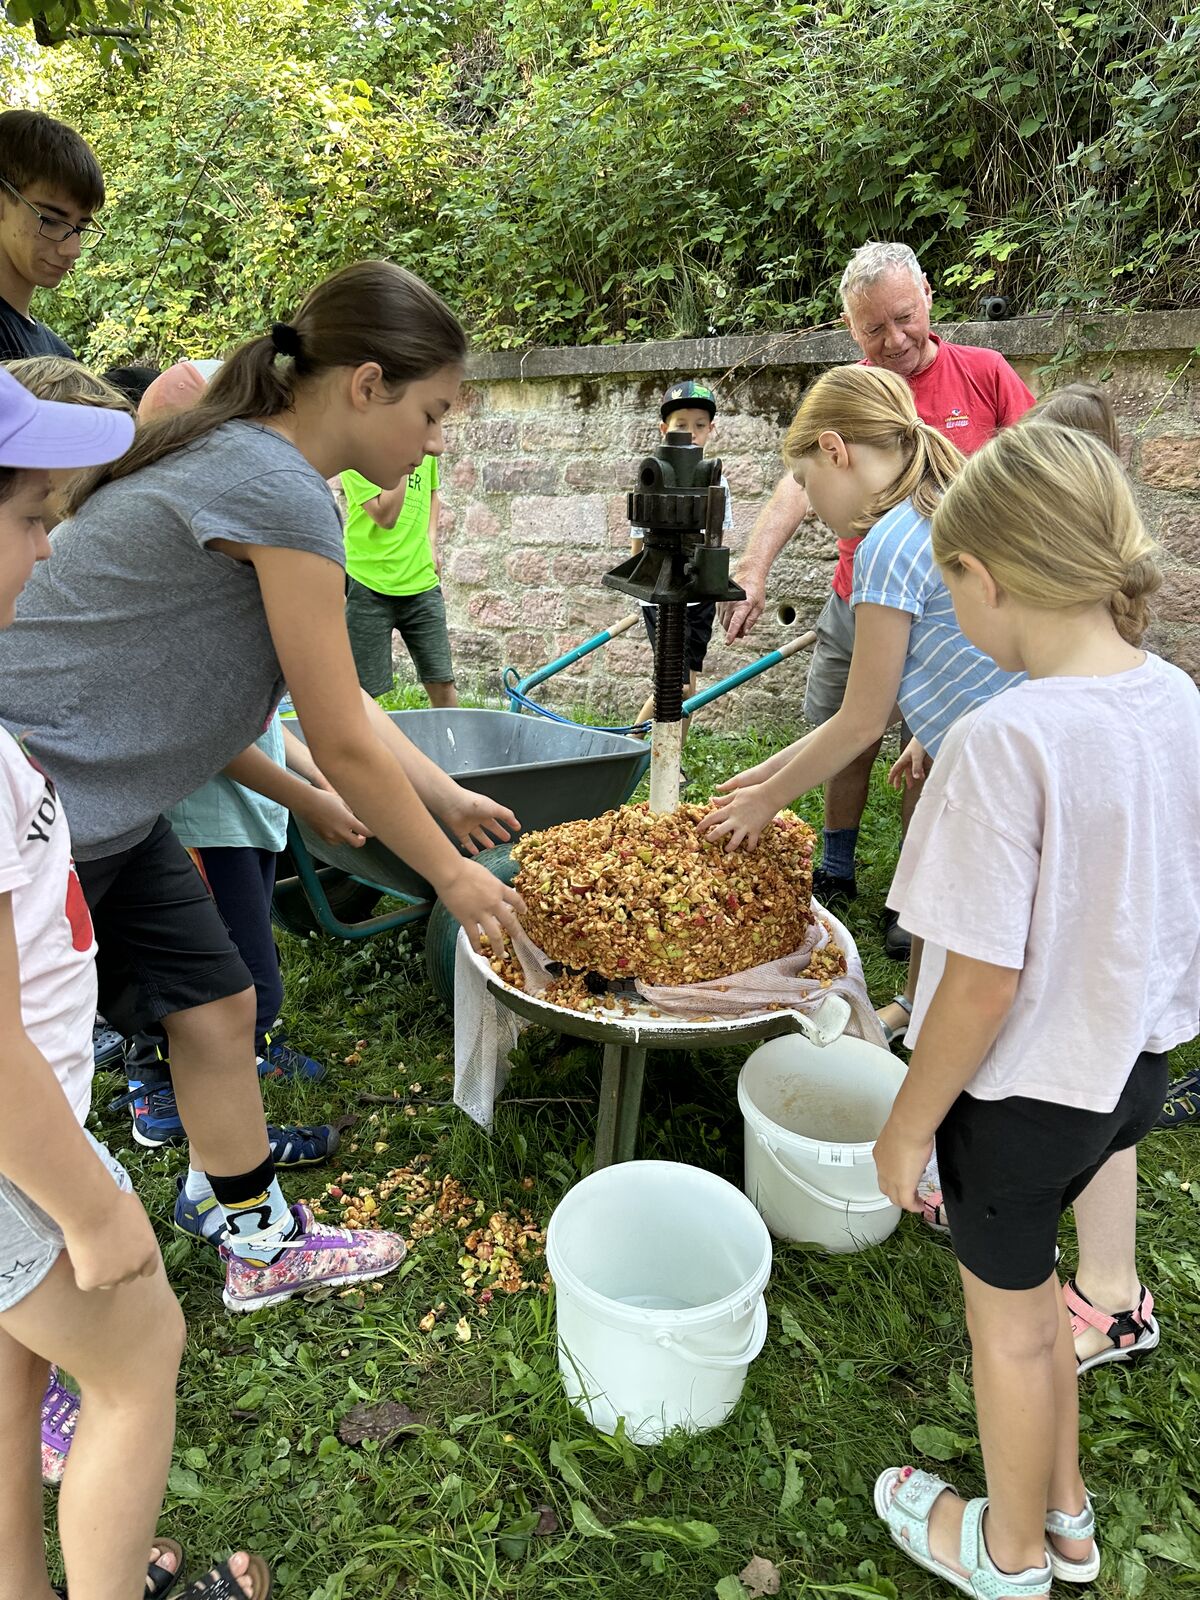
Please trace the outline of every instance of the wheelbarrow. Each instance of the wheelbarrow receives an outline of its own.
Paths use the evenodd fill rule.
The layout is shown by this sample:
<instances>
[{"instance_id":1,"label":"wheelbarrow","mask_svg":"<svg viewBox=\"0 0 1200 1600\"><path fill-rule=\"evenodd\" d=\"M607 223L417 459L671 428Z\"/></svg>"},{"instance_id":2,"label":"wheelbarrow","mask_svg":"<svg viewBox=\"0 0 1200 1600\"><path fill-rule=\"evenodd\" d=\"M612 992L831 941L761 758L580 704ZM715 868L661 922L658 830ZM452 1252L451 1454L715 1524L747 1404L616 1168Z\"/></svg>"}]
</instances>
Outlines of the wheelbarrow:
<instances>
[{"instance_id":1,"label":"wheelbarrow","mask_svg":"<svg viewBox=\"0 0 1200 1600\"><path fill-rule=\"evenodd\" d=\"M511 808L527 831L594 817L627 801L651 760L647 745L631 738L563 721L550 722L497 710L454 708L389 712L392 721L423 752L457 780ZM431 885L374 837L360 848L328 845L294 817L289 820L287 857L275 890L272 911L277 925L292 933L320 932L353 940L420 921L440 911L426 942L426 960L435 988L444 999L452 998L455 922L437 902ZM505 876L509 846L481 852L480 861ZM398 903L377 915L374 909L384 895Z\"/></svg>"}]
</instances>

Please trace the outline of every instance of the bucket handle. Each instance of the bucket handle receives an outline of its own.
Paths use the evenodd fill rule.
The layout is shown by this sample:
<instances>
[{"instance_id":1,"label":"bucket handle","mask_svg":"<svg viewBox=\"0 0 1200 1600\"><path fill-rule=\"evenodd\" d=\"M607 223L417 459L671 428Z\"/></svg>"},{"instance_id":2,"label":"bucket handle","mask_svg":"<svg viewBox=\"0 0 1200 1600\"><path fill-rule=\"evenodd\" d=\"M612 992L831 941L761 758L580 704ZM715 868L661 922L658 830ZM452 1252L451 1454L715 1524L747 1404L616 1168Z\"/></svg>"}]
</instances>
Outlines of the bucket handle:
<instances>
[{"instance_id":1,"label":"bucket handle","mask_svg":"<svg viewBox=\"0 0 1200 1600\"><path fill-rule=\"evenodd\" d=\"M816 1145L816 1160L818 1165L845 1168L873 1163L874 1142L868 1145L860 1143L851 1145L835 1143L829 1144L810 1139L809 1142ZM768 1143L768 1137L764 1131L756 1129L755 1138L761 1147L775 1154L774 1148Z\"/></svg>"},{"instance_id":2,"label":"bucket handle","mask_svg":"<svg viewBox=\"0 0 1200 1600\"><path fill-rule=\"evenodd\" d=\"M733 1355L710 1355L696 1352L666 1329L659 1330L654 1341L663 1349L668 1349L693 1365L703 1368L725 1370L746 1366L758 1356L766 1341L768 1329L768 1315L764 1297L760 1294L755 1308L754 1319L748 1342L743 1350Z\"/></svg>"},{"instance_id":3,"label":"bucket handle","mask_svg":"<svg viewBox=\"0 0 1200 1600\"><path fill-rule=\"evenodd\" d=\"M883 1209L892 1204L884 1195L878 1200L856 1200L831 1195L811 1185L785 1165L764 1134L760 1133L756 1135L756 1143L787 1182L811 1198L826 1205L851 1215L866 1215Z\"/></svg>"},{"instance_id":4,"label":"bucket handle","mask_svg":"<svg viewBox=\"0 0 1200 1600\"><path fill-rule=\"evenodd\" d=\"M843 995L826 995L820 1005L811 1013L795 1012L799 1032L812 1043L822 1048L838 1041L842 1036L852 1016L852 1007Z\"/></svg>"}]
</instances>

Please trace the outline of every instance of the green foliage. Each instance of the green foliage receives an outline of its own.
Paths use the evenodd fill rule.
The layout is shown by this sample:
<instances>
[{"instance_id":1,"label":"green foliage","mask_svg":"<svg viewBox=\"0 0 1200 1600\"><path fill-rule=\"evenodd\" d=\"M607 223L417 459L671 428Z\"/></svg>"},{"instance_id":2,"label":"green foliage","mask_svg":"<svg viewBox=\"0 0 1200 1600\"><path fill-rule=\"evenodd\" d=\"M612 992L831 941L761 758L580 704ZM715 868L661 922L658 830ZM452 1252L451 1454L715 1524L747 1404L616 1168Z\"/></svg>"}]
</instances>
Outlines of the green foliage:
<instances>
[{"instance_id":1,"label":"green foliage","mask_svg":"<svg viewBox=\"0 0 1200 1600\"><path fill-rule=\"evenodd\" d=\"M1059 0L1032 8L1013 0L966 14L956 0L838 0L831 5L741 0L594 0L590 11L566 0L293 0L249 13L224 0L197 0L197 16L146 59L135 76L108 71L79 45L58 53L53 110L87 130L111 177L110 240L64 293L63 331L94 355L206 353L290 308L306 286L343 261L376 253L410 264L447 295L487 347L628 340L810 324L836 314L836 277L849 251L866 238L901 237L914 245L938 286L942 314L971 314L983 292L1007 292L1019 309L1187 304L1197 296L1200 15L1163 0L1094 12Z\"/></svg>"},{"instance_id":2,"label":"green foliage","mask_svg":"<svg viewBox=\"0 0 1200 1600\"><path fill-rule=\"evenodd\" d=\"M156 28L165 29L192 15L191 0L82 0L5 0L3 11L8 22L17 28L29 28L38 45L56 48L68 40L85 40L106 67L118 60L134 66L149 47Z\"/></svg>"}]
</instances>

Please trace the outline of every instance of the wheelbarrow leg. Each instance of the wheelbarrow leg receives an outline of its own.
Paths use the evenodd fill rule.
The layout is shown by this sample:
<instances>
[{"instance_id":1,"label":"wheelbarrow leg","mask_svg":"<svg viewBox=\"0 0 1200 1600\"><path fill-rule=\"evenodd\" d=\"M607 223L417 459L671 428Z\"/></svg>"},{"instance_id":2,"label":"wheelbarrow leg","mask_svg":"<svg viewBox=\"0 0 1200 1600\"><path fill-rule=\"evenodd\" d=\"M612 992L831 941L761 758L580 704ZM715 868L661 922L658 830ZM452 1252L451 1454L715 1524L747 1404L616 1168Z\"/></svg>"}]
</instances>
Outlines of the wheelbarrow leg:
<instances>
[{"instance_id":1,"label":"wheelbarrow leg","mask_svg":"<svg viewBox=\"0 0 1200 1600\"><path fill-rule=\"evenodd\" d=\"M605 1046L594 1158L594 1170L632 1158L636 1145L644 1076L646 1050L635 1046L611 1044Z\"/></svg>"}]
</instances>

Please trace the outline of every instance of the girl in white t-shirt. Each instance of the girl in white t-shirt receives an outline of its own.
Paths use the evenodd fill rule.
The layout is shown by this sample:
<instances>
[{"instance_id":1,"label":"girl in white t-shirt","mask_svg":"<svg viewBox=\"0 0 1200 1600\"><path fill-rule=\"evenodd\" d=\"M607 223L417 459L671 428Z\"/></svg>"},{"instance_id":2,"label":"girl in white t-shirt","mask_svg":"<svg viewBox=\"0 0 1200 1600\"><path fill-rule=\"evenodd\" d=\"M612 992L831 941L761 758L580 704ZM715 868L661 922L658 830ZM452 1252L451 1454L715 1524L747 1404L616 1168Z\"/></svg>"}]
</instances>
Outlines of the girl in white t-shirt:
<instances>
[{"instance_id":1,"label":"girl in white t-shirt","mask_svg":"<svg viewBox=\"0 0 1200 1600\"><path fill-rule=\"evenodd\" d=\"M936 1142L950 1230L963 1281L988 1498L964 1502L936 1476L907 1467L886 1469L876 1482L875 1505L900 1549L965 1592L993 1600L1048 1594L1053 1579L1089 1584L1100 1570L1094 1518L1078 1465L1077 1352L1055 1269L1058 1220L1098 1173L1154 1126L1166 1083L1166 1051L1195 1035L1200 996L1200 698L1186 674L1138 648L1158 570L1124 474L1110 451L1092 437L1048 423L1005 431L967 464L933 516L932 543L965 635L1004 668L1029 678L960 719L946 738L907 839L889 901L926 947L908 1040L914 1047L910 1071L874 1152L882 1191L911 1211L922 1210L916 1186Z\"/></svg>"}]
</instances>

